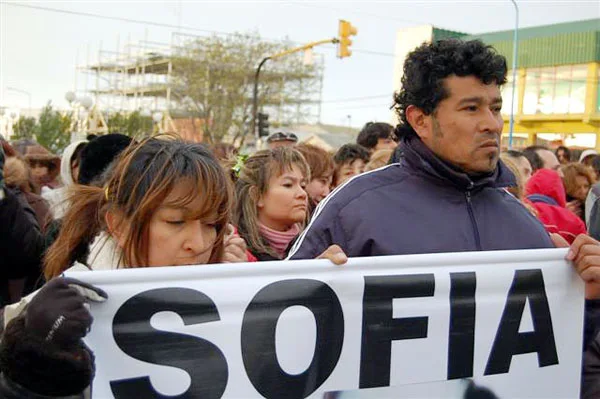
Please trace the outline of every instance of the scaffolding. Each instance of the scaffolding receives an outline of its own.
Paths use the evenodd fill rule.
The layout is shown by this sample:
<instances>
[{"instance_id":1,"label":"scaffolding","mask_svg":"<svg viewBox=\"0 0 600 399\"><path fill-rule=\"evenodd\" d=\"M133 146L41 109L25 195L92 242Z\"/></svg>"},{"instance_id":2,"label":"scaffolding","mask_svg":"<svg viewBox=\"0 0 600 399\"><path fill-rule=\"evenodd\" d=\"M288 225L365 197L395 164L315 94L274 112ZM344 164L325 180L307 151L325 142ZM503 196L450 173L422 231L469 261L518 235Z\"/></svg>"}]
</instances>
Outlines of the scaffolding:
<instances>
[{"instance_id":1,"label":"scaffolding","mask_svg":"<svg viewBox=\"0 0 600 399\"><path fill-rule=\"evenodd\" d=\"M89 115L99 121L94 129L106 129L106 122L111 114L118 112L128 114L137 110L146 116L152 116L156 124L156 131L179 132L183 124L173 121L192 117L183 99L174 94L173 57L180 55L205 37L173 32L169 44L149 41L146 34L145 39L136 43L127 42L122 47L118 38L115 52L103 49L100 43L96 63L89 63L89 50L85 64L77 67L77 72L85 74L85 93L94 99L94 106ZM318 53L313 62L313 69L318 85L303 85L303 80L297 76L285 76L284 62L298 62L298 59L272 63L267 70L272 80L275 75L280 82L278 88L279 100L265 104L274 125L281 125L315 123L320 121L324 63L324 56ZM248 84L252 83L253 70L248 70ZM159 122L154 117L157 113L163 116ZM291 97L297 98L296 102L290 101ZM87 130L91 132L93 126L88 126Z\"/></svg>"},{"instance_id":2,"label":"scaffolding","mask_svg":"<svg viewBox=\"0 0 600 399\"><path fill-rule=\"evenodd\" d=\"M161 43L152 43L146 40L136 43L129 41L122 46L118 37L115 51L104 49L100 42L95 63L91 63L88 50L86 62L76 67L76 76L75 80L76 92L83 92L82 96L89 96L93 98L94 105L89 114L90 121L97 120L95 126L87 121L84 124L88 133L105 133L107 129L106 122L112 114L117 113L129 114L138 110L142 115L150 117L160 112L162 116L160 121L155 120L157 129L161 131L176 131L172 121L170 111L173 106L171 102L169 85L172 69L172 64L169 57L170 45ZM84 74L85 84L83 90L77 91L77 74Z\"/></svg>"}]
</instances>

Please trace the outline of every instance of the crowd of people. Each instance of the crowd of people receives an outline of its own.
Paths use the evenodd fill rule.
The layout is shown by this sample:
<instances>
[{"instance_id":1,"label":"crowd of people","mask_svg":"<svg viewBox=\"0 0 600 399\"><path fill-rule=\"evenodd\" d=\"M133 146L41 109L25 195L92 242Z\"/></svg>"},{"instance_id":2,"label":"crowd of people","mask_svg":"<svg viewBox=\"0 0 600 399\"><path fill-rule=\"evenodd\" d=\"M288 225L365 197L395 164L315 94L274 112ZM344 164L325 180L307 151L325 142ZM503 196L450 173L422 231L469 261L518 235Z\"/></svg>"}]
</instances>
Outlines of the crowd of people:
<instances>
[{"instance_id":1,"label":"crowd of people","mask_svg":"<svg viewBox=\"0 0 600 399\"><path fill-rule=\"evenodd\" d=\"M268 138L267 149L240 156L232 145L190 143L169 135L136 140L120 134L109 134L71 143L58 157L34 142L2 143L0 154L0 300L3 307L3 330L0 345L0 396L9 398L86 397L94 374L94 355L82 340L94 323L84 303L108 300L102 289L60 276L67 270L88 271L146 267L325 258L341 266L348 257L470 251L570 247L568 258L587 285L582 398L600 396L600 250L600 155L591 149L578 154L563 146L554 151L540 145L501 153L502 116L500 88L506 81L506 59L479 41L444 40L418 47L405 59L402 88L395 96L395 107L401 123L396 127L380 122L366 123L354 143L345 144L334 153L299 141L294 134L279 131Z\"/></svg>"}]
</instances>

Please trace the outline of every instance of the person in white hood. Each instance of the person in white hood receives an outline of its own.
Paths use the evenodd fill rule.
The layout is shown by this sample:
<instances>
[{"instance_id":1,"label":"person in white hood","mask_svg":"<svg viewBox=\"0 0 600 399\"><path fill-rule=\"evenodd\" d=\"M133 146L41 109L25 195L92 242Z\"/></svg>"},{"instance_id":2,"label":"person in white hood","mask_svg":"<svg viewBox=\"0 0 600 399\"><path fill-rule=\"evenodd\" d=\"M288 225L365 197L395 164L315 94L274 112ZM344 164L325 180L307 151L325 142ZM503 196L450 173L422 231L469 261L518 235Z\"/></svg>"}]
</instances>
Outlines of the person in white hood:
<instances>
[{"instance_id":1,"label":"person in white hood","mask_svg":"<svg viewBox=\"0 0 600 399\"><path fill-rule=\"evenodd\" d=\"M42 196L48 203L54 219L61 219L64 215L68 207L67 197L67 193L70 187L77 182L78 175L79 171L80 157L81 152L87 143L87 139L73 142L66 147L61 158L61 164L60 175L62 182L62 186L54 190L48 190L43 192Z\"/></svg>"}]
</instances>

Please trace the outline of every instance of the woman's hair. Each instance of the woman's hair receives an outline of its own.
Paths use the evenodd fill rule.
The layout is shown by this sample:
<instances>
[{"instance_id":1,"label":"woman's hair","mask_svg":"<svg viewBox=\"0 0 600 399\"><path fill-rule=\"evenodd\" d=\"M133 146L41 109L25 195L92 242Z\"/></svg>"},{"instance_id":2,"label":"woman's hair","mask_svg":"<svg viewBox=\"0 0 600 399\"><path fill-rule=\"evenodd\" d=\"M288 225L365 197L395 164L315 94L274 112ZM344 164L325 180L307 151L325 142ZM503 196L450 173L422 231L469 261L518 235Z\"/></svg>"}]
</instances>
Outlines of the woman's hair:
<instances>
[{"instance_id":1,"label":"woman's hair","mask_svg":"<svg viewBox=\"0 0 600 399\"><path fill-rule=\"evenodd\" d=\"M225 143L216 143L210 147L212 152L219 161L229 161L237 156L238 152L235 146L231 144Z\"/></svg>"},{"instance_id":2,"label":"woman's hair","mask_svg":"<svg viewBox=\"0 0 600 399\"><path fill-rule=\"evenodd\" d=\"M215 157L216 157L232 184L236 181L237 177L235 171L234 171L238 156L238 150L232 144L224 143L216 143L209 147Z\"/></svg>"},{"instance_id":3,"label":"woman's hair","mask_svg":"<svg viewBox=\"0 0 600 399\"><path fill-rule=\"evenodd\" d=\"M18 189L23 192L31 192L29 167L27 163L18 157L13 156L6 159L4 166L4 178L7 186Z\"/></svg>"},{"instance_id":4,"label":"woman's hair","mask_svg":"<svg viewBox=\"0 0 600 399\"><path fill-rule=\"evenodd\" d=\"M566 165L562 167L563 175L564 173L563 181L567 195L571 196L577 190L576 177L581 176L585 177L589 181L590 188L595 182L593 171L591 168L577 162L573 162Z\"/></svg>"},{"instance_id":5,"label":"woman's hair","mask_svg":"<svg viewBox=\"0 0 600 399\"><path fill-rule=\"evenodd\" d=\"M517 185L505 188L518 199L523 200L524 191L524 187L522 185L523 177L521 174L515 161L518 157L509 152L499 154L500 158L505 165L513 174L515 176L516 184ZM521 153L520 157L521 156L525 157ZM516 151L512 152L515 153Z\"/></svg>"},{"instance_id":6,"label":"woman's hair","mask_svg":"<svg viewBox=\"0 0 600 399\"><path fill-rule=\"evenodd\" d=\"M311 175L311 180L324 177L331 176L334 170L334 166L333 157L325 150L312 144L301 143L294 147L304 156L304 157L309 167Z\"/></svg>"},{"instance_id":7,"label":"woman's hair","mask_svg":"<svg viewBox=\"0 0 600 399\"><path fill-rule=\"evenodd\" d=\"M507 191L517 198L526 209L537 218L539 217L538 213L534 207L528 201L524 201L525 188L522 183L523 181L523 177L517 166L515 162L519 157L524 157L524 155L518 151L510 150L499 155L502 161L514 175L516 180L516 185L506 188Z\"/></svg>"},{"instance_id":8,"label":"woman's hair","mask_svg":"<svg viewBox=\"0 0 600 399\"><path fill-rule=\"evenodd\" d=\"M564 151L563 152L567 161L570 162L571 160L571 153L570 149L564 146L560 146L558 147L557 147L554 153L558 157L560 151Z\"/></svg>"},{"instance_id":9,"label":"woman's hair","mask_svg":"<svg viewBox=\"0 0 600 399\"><path fill-rule=\"evenodd\" d=\"M593 155L591 160L589 163L591 168L592 168L598 178L600 178L600 155Z\"/></svg>"},{"instance_id":10,"label":"woman's hair","mask_svg":"<svg viewBox=\"0 0 600 399\"><path fill-rule=\"evenodd\" d=\"M45 260L45 274L47 279L57 276L72 264L74 255L83 243L89 243L102 229L106 229L105 216L109 210L120 216L118 229L125 233L121 261L124 267L145 267L148 263L148 247L149 225L151 218L177 184L184 182L189 189L189 194L168 205L185 206L200 196L203 200L203 205L194 216L200 218L216 216L217 237L208 263L218 263L222 257L224 237L230 217L232 194L231 187L217 160L203 145L184 142L172 136L160 136L147 139L139 144L132 143L113 163L106 174L104 187L77 185L73 186L69 196L70 206L63 220L59 235L48 251Z\"/></svg>"},{"instance_id":11,"label":"woman's hair","mask_svg":"<svg viewBox=\"0 0 600 399\"><path fill-rule=\"evenodd\" d=\"M279 176L296 166L300 169L306 180L310 182L310 169L303 156L299 151L291 147L279 147L274 149L258 151L247 159L240 171L235 187L237 201L234 213L234 222L237 226L241 235L253 252L264 253L277 257L277 255L261 237L258 220L258 202L260 198L269 188L268 184L271 176Z\"/></svg>"},{"instance_id":12,"label":"woman's hair","mask_svg":"<svg viewBox=\"0 0 600 399\"><path fill-rule=\"evenodd\" d=\"M2 138L0 138L0 142L3 150L5 154L6 158L15 157L19 155L15 149L8 142Z\"/></svg>"},{"instance_id":13,"label":"woman's hair","mask_svg":"<svg viewBox=\"0 0 600 399\"><path fill-rule=\"evenodd\" d=\"M394 149L382 149L376 151L371 155L370 160L365 167L365 171L369 171L374 170L387 165L394 152Z\"/></svg>"}]
</instances>

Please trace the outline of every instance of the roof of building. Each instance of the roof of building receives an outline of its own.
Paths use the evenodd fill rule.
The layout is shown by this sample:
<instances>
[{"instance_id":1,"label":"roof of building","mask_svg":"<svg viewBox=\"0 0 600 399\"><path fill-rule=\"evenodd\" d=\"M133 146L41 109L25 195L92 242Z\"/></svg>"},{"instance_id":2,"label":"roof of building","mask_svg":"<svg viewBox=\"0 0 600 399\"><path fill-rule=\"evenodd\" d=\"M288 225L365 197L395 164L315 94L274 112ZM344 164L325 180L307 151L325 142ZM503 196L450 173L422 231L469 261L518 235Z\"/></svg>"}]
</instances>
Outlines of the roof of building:
<instances>
[{"instance_id":1,"label":"roof of building","mask_svg":"<svg viewBox=\"0 0 600 399\"><path fill-rule=\"evenodd\" d=\"M565 34L582 33L592 31L600 32L600 19L592 19L588 20L576 21L524 28L520 28L518 32L519 40L527 40L537 38L550 37ZM501 31L467 35L462 36L465 40L480 39L485 42L490 43L505 41L512 41L514 29Z\"/></svg>"},{"instance_id":2,"label":"roof of building","mask_svg":"<svg viewBox=\"0 0 600 399\"><path fill-rule=\"evenodd\" d=\"M600 61L600 18L587 20L570 22L519 29L518 34L518 66L524 68L579 64ZM512 65L513 41L513 30L462 36L463 40L479 39L493 46L501 54L506 57L508 66Z\"/></svg>"},{"instance_id":3,"label":"roof of building","mask_svg":"<svg viewBox=\"0 0 600 399\"><path fill-rule=\"evenodd\" d=\"M359 129L335 125L330 125L320 124L310 125L306 125L296 125L278 128L272 128L271 131L276 132L278 129L282 131L294 133L298 136L300 142L308 142L319 146L327 150L336 150L343 145L349 143L355 143ZM326 145L321 144L326 142Z\"/></svg>"},{"instance_id":4,"label":"roof of building","mask_svg":"<svg viewBox=\"0 0 600 399\"><path fill-rule=\"evenodd\" d=\"M449 39L459 39L468 35L465 33L437 28L433 27L433 40L435 41Z\"/></svg>"}]
</instances>

